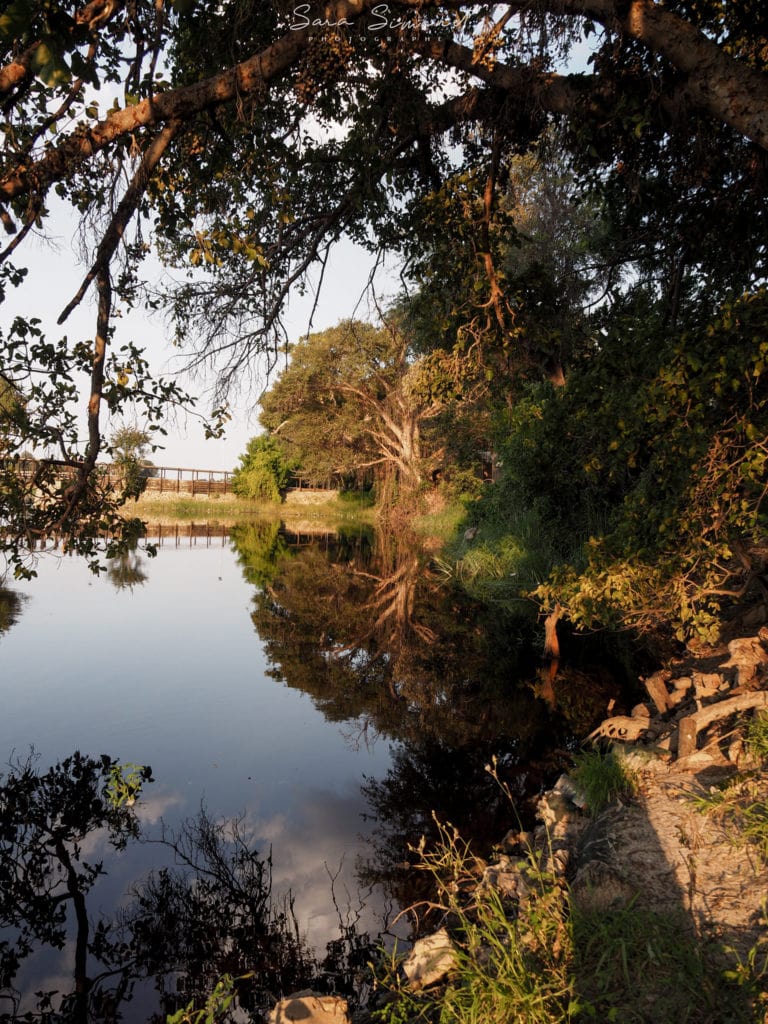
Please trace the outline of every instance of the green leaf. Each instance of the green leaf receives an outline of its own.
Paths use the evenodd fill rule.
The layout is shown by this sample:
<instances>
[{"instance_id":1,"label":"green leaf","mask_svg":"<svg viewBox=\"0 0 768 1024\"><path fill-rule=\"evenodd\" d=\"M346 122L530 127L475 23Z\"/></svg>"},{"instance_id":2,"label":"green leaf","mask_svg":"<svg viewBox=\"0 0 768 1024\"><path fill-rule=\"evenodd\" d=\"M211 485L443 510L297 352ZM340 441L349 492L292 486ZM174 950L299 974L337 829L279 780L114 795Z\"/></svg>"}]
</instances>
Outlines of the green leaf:
<instances>
[{"instance_id":1,"label":"green leaf","mask_svg":"<svg viewBox=\"0 0 768 1024\"><path fill-rule=\"evenodd\" d=\"M51 41L42 40L36 48L33 55L31 64L36 75L46 87L51 88L71 80L71 73L61 54L53 46Z\"/></svg>"},{"instance_id":2,"label":"green leaf","mask_svg":"<svg viewBox=\"0 0 768 1024\"><path fill-rule=\"evenodd\" d=\"M32 5L30 0L15 0L15 2L9 5L0 16L0 38L8 39L12 41L17 41L24 37L31 28L32 16Z\"/></svg>"}]
</instances>

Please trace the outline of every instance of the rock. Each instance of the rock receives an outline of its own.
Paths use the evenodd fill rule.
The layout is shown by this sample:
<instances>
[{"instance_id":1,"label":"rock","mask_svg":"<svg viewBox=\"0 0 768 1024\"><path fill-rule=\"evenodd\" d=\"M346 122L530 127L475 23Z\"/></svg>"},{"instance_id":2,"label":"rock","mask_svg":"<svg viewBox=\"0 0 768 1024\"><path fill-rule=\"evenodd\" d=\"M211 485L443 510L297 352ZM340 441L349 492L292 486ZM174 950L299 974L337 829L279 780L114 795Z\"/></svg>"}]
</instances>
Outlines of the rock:
<instances>
[{"instance_id":1,"label":"rock","mask_svg":"<svg viewBox=\"0 0 768 1024\"><path fill-rule=\"evenodd\" d=\"M468 542L474 540L477 535L478 531L478 527L471 527L464 531L463 539Z\"/></svg>"},{"instance_id":2,"label":"rock","mask_svg":"<svg viewBox=\"0 0 768 1024\"><path fill-rule=\"evenodd\" d=\"M596 738L603 737L630 743L635 742L647 733L651 724L650 718L631 718L627 716L617 716L607 719L586 738L593 742Z\"/></svg>"},{"instance_id":3,"label":"rock","mask_svg":"<svg viewBox=\"0 0 768 1024\"><path fill-rule=\"evenodd\" d=\"M669 695L669 705L671 709L678 707L688 699L688 690L676 689ZM688 679L689 687L691 682Z\"/></svg>"},{"instance_id":4,"label":"rock","mask_svg":"<svg viewBox=\"0 0 768 1024\"><path fill-rule=\"evenodd\" d=\"M552 792L560 795L564 797L582 811L586 806L586 799L581 789L576 785L571 777L566 774L562 774L558 779L553 788Z\"/></svg>"},{"instance_id":5,"label":"rock","mask_svg":"<svg viewBox=\"0 0 768 1024\"><path fill-rule=\"evenodd\" d=\"M759 669L768 662L768 655L758 636L734 639L728 643L729 660L723 663L723 668L736 668L736 682L739 687L749 687L756 679Z\"/></svg>"},{"instance_id":6,"label":"rock","mask_svg":"<svg viewBox=\"0 0 768 1024\"><path fill-rule=\"evenodd\" d=\"M745 751L744 744L741 737L736 737L729 745L727 752L728 759L733 763L738 765L739 761L743 758Z\"/></svg>"},{"instance_id":7,"label":"rock","mask_svg":"<svg viewBox=\"0 0 768 1024\"><path fill-rule=\"evenodd\" d=\"M417 941L402 966L411 989L417 991L441 981L452 970L456 968L458 963L456 950L445 928L431 935Z\"/></svg>"},{"instance_id":8,"label":"rock","mask_svg":"<svg viewBox=\"0 0 768 1024\"><path fill-rule=\"evenodd\" d=\"M534 839L533 833L514 829L510 829L498 846L503 854L510 854L529 851L532 847Z\"/></svg>"},{"instance_id":9,"label":"rock","mask_svg":"<svg viewBox=\"0 0 768 1024\"><path fill-rule=\"evenodd\" d=\"M693 680L689 677L681 677L672 681L673 688L677 691L687 692L693 684Z\"/></svg>"},{"instance_id":10,"label":"rock","mask_svg":"<svg viewBox=\"0 0 768 1024\"><path fill-rule=\"evenodd\" d=\"M567 821L575 812L575 807L572 801L562 794L552 790L542 796L537 805L537 817L542 821L544 825L550 827L562 821Z\"/></svg>"},{"instance_id":11,"label":"rock","mask_svg":"<svg viewBox=\"0 0 768 1024\"><path fill-rule=\"evenodd\" d=\"M707 673L693 672L693 683L696 699L700 700L717 695L721 688L729 686L719 673Z\"/></svg>"},{"instance_id":12,"label":"rock","mask_svg":"<svg viewBox=\"0 0 768 1024\"><path fill-rule=\"evenodd\" d=\"M529 889L525 876L526 861L521 859L513 861L508 857L502 856L499 861L486 867L483 875L482 884L490 888L496 889L501 895L510 899L519 901L525 899L529 893Z\"/></svg>"},{"instance_id":13,"label":"rock","mask_svg":"<svg viewBox=\"0 0 768 1024\"><path fill-rule=\"evenodd\" d=\"M320 995L310 990L303 990L293 994L277 1003L269 1017L270 1024L350 1024L347 1001L339 996Z\"/></svg>"},{"instance_id":14,"label":"rock","mask_svg":"<svg viewBox=\"0 0 768 1024\"><path fill-rule=\"evenodd\" d=\"M613 743L611 748L614 756L629 771L640 773L654 773L662 771L665 767L662 757L667 753L657 747L637 746L631 744Z\"/></svg>"}]
</instances>

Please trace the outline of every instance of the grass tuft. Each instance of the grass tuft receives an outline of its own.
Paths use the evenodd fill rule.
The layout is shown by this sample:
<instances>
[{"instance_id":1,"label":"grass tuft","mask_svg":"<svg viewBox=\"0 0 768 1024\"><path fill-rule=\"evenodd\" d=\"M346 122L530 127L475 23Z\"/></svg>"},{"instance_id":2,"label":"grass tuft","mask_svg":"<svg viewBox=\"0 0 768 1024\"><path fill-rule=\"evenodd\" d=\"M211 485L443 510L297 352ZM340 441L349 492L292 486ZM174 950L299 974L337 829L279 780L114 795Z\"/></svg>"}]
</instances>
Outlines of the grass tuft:
<instances>
[{"instance_id":1,"label":"grass tuft","mask_svg":"<svg viewBox=\"0 0 768 1024\"><path fill-rule=\"evenodd\" d=\"M376 1015L381 1024L401 1024L418 1021L452 1024L550 1024L572 1020L577 1007L569 965L573 952L565 895L551 877L542 872L533 856L523 869L528 893L515 908L510 906L495 888L478 885L479 864L451 826L438 823L440 840L431 853L420 847L421 867L432 876L438 894L430 909L444 912L456 949L456 967L447 984L424 992L410 992L399 971L400 960L395 953L387 959L384 969L379 971L379 986L389 990L389 1001Z\"/></svg>"},{"instance_id":2,"label":"grass tuft","mask_svg":"<svg viewBox=\"0 0 768 1024\"><path fill-rule=\"evenodd\" d=\"M612 752L604 753L598 750L581 752L575 758L575 767L570 773L574 782L583 793L589 813L596 816L609 805L622 799L629 799L636 793L637 783L634 775Z\"/></svg>"},{"instance_id":3,"label":"grass tuft","mask_svg":"<svg viewBox=\"0 0 768 1024\"><path fill-rule=\"evenodd\" d=\"M747 728L746 737L746 746L750 755L762 765L768 764L768 713L757 712L752 718Z\"/></svg>"},{"instance_id":4,"label":"grass tuft","mask_svg":"<svg viewBox=\"0 0 768 1024\"><path fill-rule=\"evenodd\" d=\"M754 848L764 864L768 864L768 800L766 792L766 780L758 775L742 775L730 780L725 785L711 788L708 794L691 798L694 806L701 812L715 817L731 841L738 846L748 845Z\"/></svg>"},{"instance_id":5,"label":"grass tuft","mask_svg":"<svg viewBox=\"0 0 768 1024\"><path fill-rule=\"evenodd\" d=\"M534 852L516 865L525 888L518 902L504 897L495 889L478 883L483 866L452 827L438 824L439 842L430 852L419 846L420 867L432 876L437 894L425 907L441 913L456 948L456 967L443 982L423 991L411 991L404 979L397 951L386 955L376 971L378 987L387 990L386 998L373 1015L378 1024L563 1024L570 1022L617 1022L621 1024L705 1024L763 1024L765 981L768 974L765 945L758 945L743 959L714 938L699 935L685 911L640 909L632 904L611 910L589 911L572 904L568 892L542 870Z\"/></svg>"}]
</instances>

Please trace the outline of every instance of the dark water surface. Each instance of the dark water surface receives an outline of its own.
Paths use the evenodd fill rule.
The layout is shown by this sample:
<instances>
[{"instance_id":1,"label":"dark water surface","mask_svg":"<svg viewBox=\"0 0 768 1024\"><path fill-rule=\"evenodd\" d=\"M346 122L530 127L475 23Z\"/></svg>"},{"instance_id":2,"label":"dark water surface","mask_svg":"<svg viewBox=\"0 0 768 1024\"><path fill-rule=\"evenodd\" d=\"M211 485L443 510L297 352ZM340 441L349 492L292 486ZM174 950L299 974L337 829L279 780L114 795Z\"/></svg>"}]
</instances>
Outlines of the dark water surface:
<instances>
[{"instance_id":1,"label":"dark water surface","mask_svg":"<svg viewBox=\"0 0 768 1024\"><path fill-rule=\"evenodd\" d=\"M176 850L128 837L115 852L103 824L82 830L77 862L103 860L105 874L83 886L90 923L86 993L75 994L55 1019L65 1020L144 1020L175 1007L169 972L191 992L202 992L219 973L268 968L253 961L254 933L232 926L214 950L203 935L216 917L251 922L264 949L294 927L278 895L291 889L299 932L316 951L338 933L339 915L359 931L378 932L387 899L408 903L415 892L407 844L431 827L432 811L487 843L500 838L515 816L485 767L495 756L508 786L522 798L536 789L574 727L537 697L520 666L520 644L508 624L439 585L412 544L358 534L317 538L287 534L274 523L249 523L232 529L231 537L179 544L165 539L155 560L138 551L97 579L76 559L51 555L40 559L38 579L0 594L0 756L24 764L33 747L37 775L76 752L151 767L153 776L134 807L121 810L146 840L196 820ZM56 941L37 923L15 973L11 945L1 949L6 973L0 1020L12 1020L41 1003L33 991L73 992L76 908L60 860L50 868L67 913L64 952L50 952ZM168 934L195 931L184 913L200 902L204 951L168 947ZM115 981L140 946L142 963L131 970L165 993L160 1007L135 981ZM272 900L255 904L253 893L270 887L253 873L271 852ZM24 930L10 900L0 921L10 942ZM93 945L99 919L111 920L121 907L124 921L104 931L115 947ZM163 865L192 876L183 892L171 876L148 876ZM225 848L236 869L216 872L210 865ZM295 980L282 968L269 982L270 994ZM19 863L7 831L2 854ZM242 939L251 953L234 955ZM6 781L24 772L6 767ZM59 827L53 811L44 828ZM14 885L6 863L5 889Z\"/></svg>"}]
</instances>

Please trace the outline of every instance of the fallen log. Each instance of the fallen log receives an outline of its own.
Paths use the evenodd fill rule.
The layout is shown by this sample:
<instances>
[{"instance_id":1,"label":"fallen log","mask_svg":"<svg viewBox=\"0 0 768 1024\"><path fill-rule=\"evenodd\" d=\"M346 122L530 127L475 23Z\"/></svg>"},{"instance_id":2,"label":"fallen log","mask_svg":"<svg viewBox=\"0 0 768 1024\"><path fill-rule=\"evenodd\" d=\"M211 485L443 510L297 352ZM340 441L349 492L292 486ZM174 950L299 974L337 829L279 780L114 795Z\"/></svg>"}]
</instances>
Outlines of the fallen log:
<instances>
[{"instance_id":1,"label":"fallen log","mask_svg":"<svg viewBox=\"0 0 768 1024\"><path fill-rule=\"evenodd\" d=\"M715 722L725 719L738 712L760 708L768 708L768 691L758 691L745 693L708 706L681 719L678 725L678 759L688 756L696 750L698 733Z\"/></svg>"}]
</instances>

